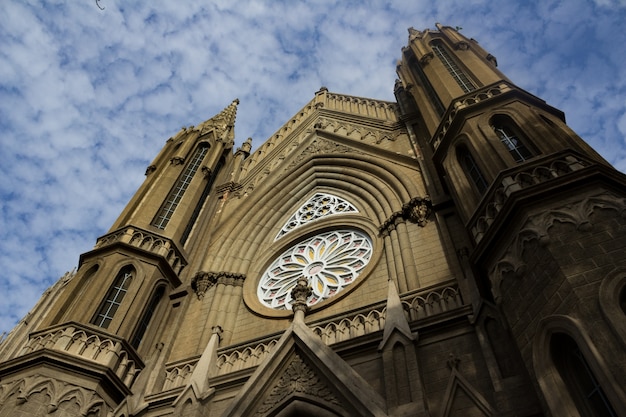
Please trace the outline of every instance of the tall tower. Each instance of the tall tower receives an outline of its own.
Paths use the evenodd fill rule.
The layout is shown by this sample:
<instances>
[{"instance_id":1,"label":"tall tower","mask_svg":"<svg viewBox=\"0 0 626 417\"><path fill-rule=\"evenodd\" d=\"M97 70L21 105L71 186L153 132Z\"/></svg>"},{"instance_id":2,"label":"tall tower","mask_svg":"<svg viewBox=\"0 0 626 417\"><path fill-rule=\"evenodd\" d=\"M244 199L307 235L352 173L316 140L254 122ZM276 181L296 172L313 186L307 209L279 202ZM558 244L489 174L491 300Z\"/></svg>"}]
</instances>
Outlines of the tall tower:
<instances>
[{"instance_id":1,"label":"tall tower","mask_svg":"<svg viewBox=\"0 0 626 417\"><path fill-rule=\"evenodd\" d=\"M409 31L409 43L398 66L399 81L395 91L404 114L415 133L433 179L431 190L435 203L443 205L451 203L469 235L469 243L455 235L456 249L468 254L480 300L495 304L497 313L504 316L527 370L548 410L554 415L622 415L624 411L624 392L619 381L626 381L626 365L624 323L626 298L625 251L626 245L624 176L613 169L565 124L565 117L561 112L513 84L496 69L496 58L452 28L438 25L436 31Z\"/></svg>"},{"instance_id":2,"label":"tall tower","mask_svg":"<svg viewBox=\"0 0 626 417\"><path fill-rule=\"evenodd\" d=\"M396 103L329 92L325 87L253 153L251 138L233 150L237 100L200 126L185 128L168 140L146 172L146 179L106 235L97 239L94 249L81 255L77 270L62 277L0 345L0 415L119 417L142 416L226 417L355 416L626 416L626 400L620 382L626 380L626 271L625 180L566 126L563 113L513 84L497 68L495 58L451 27L437 25L436 30L409 30L409 41L397 66Z\"/></svg>"}]
</instances>

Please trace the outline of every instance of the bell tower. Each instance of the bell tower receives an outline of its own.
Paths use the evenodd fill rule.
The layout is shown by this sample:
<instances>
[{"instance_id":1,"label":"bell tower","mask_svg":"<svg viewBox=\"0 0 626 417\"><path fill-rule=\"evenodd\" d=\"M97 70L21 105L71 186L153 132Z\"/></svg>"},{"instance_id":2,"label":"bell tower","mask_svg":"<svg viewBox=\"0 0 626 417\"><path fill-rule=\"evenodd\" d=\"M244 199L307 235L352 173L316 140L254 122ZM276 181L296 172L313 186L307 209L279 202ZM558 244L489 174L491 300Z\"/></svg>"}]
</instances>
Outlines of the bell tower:
<instances>
[{"instance_id":1,"label":"bell tower","mask_svg":"<svg viewBox=\"0 0 626 417\"><path fill-rule=\"evenodd\" d=\"M512 83L497 68L496 58L451 27L437 25L437 30L409 31L409 42L397 67L399 79L394 88L404 117L413 130L426 167L431 176L430 188L434 206L450 220L457 215L469 235L459 234L452 236L458 250L468 254L466 266L476 285L477 300L494 304L505 319L530 376L536 381L541 395L554 415L587 415L588 410L609 415L624 404L624 393L616 381L626 380L623 330L616 332L615 316L606 312L622 305L622 320L626 281L623 251L626 234L624 224L626 180L566 125L563 113ZM480 321L481 307L474 301L475 310ZM623 365L610 367L604 358ZM578 369L586 369L586 375L573 375ZM609 287L619 292L610 296L606 292ZM595 396L584 390L593 385Z\"/></svg>"},{"instance_id":2,"label":"bell tower","mask_svg":"<svg viewBox=\"0 0 626 417\"><path fill-rule=\"evenodd\" d=\"M180 318L181 302L174 292L182 285L181 274L188 263L189 253L197 245L202 233L193 233L201 210L205 207L215 179L226 164L231 163L234 140L234 125L238 101L236 99L219 114L195 127L184 128L166 142L165 146L147 169L145 181L108 232L97 240L94 249L81 255L77 271L67 276L49 291L45 314L38 314L28 325L29 335L19 340L12 335L1 353L6 357L17 356L14 377L26 376L28 388L37 391L37 384L45 384L48 393L58 393L59 398L41 399L45 403L51 402L48 412L52 412L63 403L66 392L73 392L85 407L81 415L99 415L115 408L121 400L131 394L131 386L137 387L143 383L134 379L144 368L152 366L150 358L158 356L154 349L171 331L171 324ZM35 408L37 400L28 402Z\"/></svg>"}]
</instances>

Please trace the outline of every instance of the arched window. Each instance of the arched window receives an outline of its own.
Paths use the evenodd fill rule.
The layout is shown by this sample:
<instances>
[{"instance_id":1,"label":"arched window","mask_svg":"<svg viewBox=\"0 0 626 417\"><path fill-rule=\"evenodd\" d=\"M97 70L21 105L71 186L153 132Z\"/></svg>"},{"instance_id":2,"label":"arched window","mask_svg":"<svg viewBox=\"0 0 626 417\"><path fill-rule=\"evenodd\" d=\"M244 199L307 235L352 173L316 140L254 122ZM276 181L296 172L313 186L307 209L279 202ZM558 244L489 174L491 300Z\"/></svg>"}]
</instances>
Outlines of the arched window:
<instances>
[{"instance_id":1,"label":"arched window","mask_svg":"<svg viewBox=\"0 0 626 417\"><path fill-rule=\"evenodd\" d=\"M488 184L484 176L480 170L473 157L467 148L463 146L457 147L457 155L459 162L464 170L466 174L481 195L484 194L488 187Z\"/></svg>"},{"instance_id":2,"label":"arched window","mask_svg":"<svg viewBox=\"0 0 626 417\"><path fill-rule=\"evenodd\" d=\"M519 163L527 160L533 157L534 155L524 143L524 141L518 131L517 127L511 122L502 118L494 118L492 121L492 127L501 142L507 149L515 161Z\"/></svg>"},{"instance_id":3,"label":"arched window","mask_svg":"<svg viewBox=\"0 0 626 417\"><path fill-rule=\"evenodd\" d=\"M200 166L204 157L208 153L209 145L206 143L201 143L196 150L192 158L180 176L153 220L152 225L160 229L165 229L173 214L195 174Z\"/></svg>"},{"instance_id":4,"label":"arched window","mask_svg":"<svg viewBox=\"0 0 626 417\"><path fill-rule=\"evenodd\" d=\"M161 285L154 293L138 325L137 329L133 338L130 345L136 349L138 348L144 336L153 315L157 308L159 303L163 296L166 289Z\"/></svg>"},{"instance_id":5,"label":"arched window","mask_svg":"<svg viewBox=\"0 0 626 417\"><path fill-rule=\"evenodd\" d=\"M554 333L550 342L550 351L553 362L570 394L581 414L587 416L606 416L610 417L617 416L601 386L600 386L589 365L575 341L569 336L563 333Z\"/></svg>"},{"instance_id":6,"label":"arched window","mask_svg":"<svg viewBox=\"0 0 626 417\"><path fill-rule=\"evenodd\" d=\"M450 55L444 46L441 42L430 43L434 53L442 63L446 69L465 93L471 92L477 88L470 79L461 69L455 60Z\"/></svg>"},{"instance_id":7,"label":"arched window","mask_svg":"<svg viewBox=\"0 0 626 417\"><path fill-rule=\"evenodd\" d=\"M134 274L134 268L127 266L120 271L99 308L91 323L106 329L110 324L128 290Z\"/></svg>"}]
</instances>

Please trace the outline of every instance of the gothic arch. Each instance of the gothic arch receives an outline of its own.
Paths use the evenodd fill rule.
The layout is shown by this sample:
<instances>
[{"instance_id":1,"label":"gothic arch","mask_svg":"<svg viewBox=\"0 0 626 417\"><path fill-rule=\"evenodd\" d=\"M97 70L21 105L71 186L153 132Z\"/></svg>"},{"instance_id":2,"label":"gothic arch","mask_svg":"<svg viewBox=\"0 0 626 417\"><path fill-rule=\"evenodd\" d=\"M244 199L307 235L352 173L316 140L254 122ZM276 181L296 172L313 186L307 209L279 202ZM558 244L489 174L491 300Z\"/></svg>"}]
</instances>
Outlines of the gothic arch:
<instances>
[{"instance_id":1,"label":"gothic arch","mask_svg":"<svg viewBox=\"0 0 626 417\"><path fill-rule=\"evenodd\" d=\"M625 414L626 410L616 408L625 404L626 397L621 387L611 374L609 367L584 328L581 322L573 317L561 315L554 315L545 318L539 323L537 331L533 341L532 354L532 359L535 377L544 396L545 401L554 415L567 415L573 417L577 417L581 415L552 357L551 347L553 336L561 334L571 338L576 344L597 381L608 399L619 415Z\"/></svg>"},{"instance_id":2,"label":"gothic arch","mask_svg":"<svg viewBox=\"0 0 626 417\"><path fill-rule=\"evenodd\" d=\"M619 267L610 272L603 280L600 286L599 293L599 304L602 312L610 327L619 341L626 346L626 267Z\"/></svg>"},{"instance_id":3,"label":"gothic arch","mask_svg":"<svg viewBox=\"0 0 626 417\"><path fill-rule=\"evenodd\" d=\"M229 256L235 247L244 259L252 259L257 252L259 246L269 234L275 237L285 218L295 209L298 202L315 190L331 190L342 198L346 198L363 208L364 216L375 218L381 224L396 211L401 210L403 204L419 194L419 187L400 173L395 171L394 164L382 162L373 156L350 154L348 158L343 155L319 155L315 154L306 158L297 168L285 175L276 176L272 172L263 186L255 189L241 204L231 220L225 225L229 230L222 232L226 235L214 252L209 250L206 265L211 264L213 268L228 270L240 269L241 261ZM274 189L289 189L290 193L274 193ZM274 210L256 210L260 206L276 208ZM245 263L241 266L247 267Z\"/></svg>"}]
</instances>

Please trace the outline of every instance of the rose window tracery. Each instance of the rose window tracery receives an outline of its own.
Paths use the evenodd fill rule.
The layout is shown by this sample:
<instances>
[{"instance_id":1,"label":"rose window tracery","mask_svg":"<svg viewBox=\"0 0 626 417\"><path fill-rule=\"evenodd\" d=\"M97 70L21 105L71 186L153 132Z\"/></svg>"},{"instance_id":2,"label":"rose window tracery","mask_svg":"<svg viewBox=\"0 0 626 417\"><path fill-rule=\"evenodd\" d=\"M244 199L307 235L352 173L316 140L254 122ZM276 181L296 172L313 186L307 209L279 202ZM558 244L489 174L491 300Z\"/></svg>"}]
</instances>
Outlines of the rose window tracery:
<instances>
[{"instance_id":1,"label":"rose window tracery","mask_svg":"<svg viewBox=\"0 0 626 417\"><path fill-rule=\"evenodd\" d=\"M313 293L307 298L307 304L311 306L329 298L340 292L353 283L369 262L372 255L372 243L369 237L363 233L355 230L337 230L319 234L294 245L278 257L267 269L260 280L257 291L258 298L265 306L276 309L291 309L291 291L297 283L299 277L306 277Z\"/></svg>"},{"instance_id":2,"label":"rose window tracery","mask_svg":"<svg viewBox=\"0 0 626 417\"><path fill-rule=\"evenodd\" d=\"M277 240L286 234L300 226L318 219L324 217L337 214L350 213L357 213L358 211L354 205L342 198L326 193L317 193L306 201L288 220L274 239Z\"/></svg>"}]
</instances>

